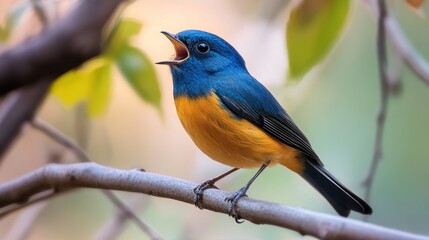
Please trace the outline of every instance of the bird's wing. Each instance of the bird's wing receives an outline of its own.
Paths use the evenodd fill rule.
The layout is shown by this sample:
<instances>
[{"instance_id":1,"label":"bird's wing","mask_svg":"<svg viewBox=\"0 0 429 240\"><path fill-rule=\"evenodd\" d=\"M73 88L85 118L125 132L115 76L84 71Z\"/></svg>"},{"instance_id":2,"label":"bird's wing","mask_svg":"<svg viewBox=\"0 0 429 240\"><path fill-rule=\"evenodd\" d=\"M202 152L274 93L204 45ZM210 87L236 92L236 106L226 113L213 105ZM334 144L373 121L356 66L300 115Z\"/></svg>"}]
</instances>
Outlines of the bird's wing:
<instances>
[{"instance_id":1,"label":"bird's wing","mask_svg":"<svg viewBox=\"0 0 429 240\"><path fill-rule=\"evenodd\" d=\"M236 100L221 94L217 94L219 98L225 106L228 109L238 117L246 119L276 139L300 151L305 155L307 159L319 165L323 165L319 158L313 150L309 142L305 136L288 115L284 112L276 115L272 114L252 108L249 104L244 101Z\"/></svg>"}]
</instances>

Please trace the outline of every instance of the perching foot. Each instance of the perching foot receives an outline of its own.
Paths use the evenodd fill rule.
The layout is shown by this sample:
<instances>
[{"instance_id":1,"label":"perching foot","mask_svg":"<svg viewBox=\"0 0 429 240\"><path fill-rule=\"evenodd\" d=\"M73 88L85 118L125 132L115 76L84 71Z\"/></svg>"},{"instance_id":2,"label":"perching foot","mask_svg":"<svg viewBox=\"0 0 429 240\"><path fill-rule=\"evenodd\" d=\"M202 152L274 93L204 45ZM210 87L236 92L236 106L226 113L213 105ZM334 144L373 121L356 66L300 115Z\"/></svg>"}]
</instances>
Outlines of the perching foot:
<instances>
[{"instance_id":1,"label":"perching foot","mask_svg":"<svg viewBox=\"0 0 429 240\"><path fill-rule=\"evenodd\" d=\"M240 218L239 213L236 207L236 205L239 199L243 197L247 196L246 193L248 189L245 187L241 188L241 189L234 193L230 196L226 198L225 197L225 201L230 202L230 205L228 211L228 215L234 217L235 221L238 223L242 223L245 221L240 221Z\"/></svg>"},{"instance_id":2,"label":"perching foot","mask_svg":"<svg viewBox=\"0 0 429 240\"><path fill-rule=\"evenodd\" d=\"M208 180L199 185L193 190L195 194L194 198L194 202L195 206L199 208L199 209L203 209L202 204L201 206L203 196L203 192L207 189L214 188L219 189L214 185L214 181L212 180Z\"/></svg>"}]
</instances>

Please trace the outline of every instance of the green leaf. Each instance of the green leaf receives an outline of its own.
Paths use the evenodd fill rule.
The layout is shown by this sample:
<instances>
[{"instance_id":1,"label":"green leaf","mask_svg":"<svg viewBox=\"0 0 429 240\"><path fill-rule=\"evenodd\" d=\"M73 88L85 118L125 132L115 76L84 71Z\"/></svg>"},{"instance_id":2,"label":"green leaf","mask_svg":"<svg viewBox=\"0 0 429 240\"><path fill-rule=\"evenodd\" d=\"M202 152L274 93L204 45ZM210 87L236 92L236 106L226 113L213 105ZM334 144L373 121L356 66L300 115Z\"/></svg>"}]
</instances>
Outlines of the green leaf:
<instances>
[{"instance_id":1,"label":"green leaf","mask_svg":"<svg viewBox=\"0 0 429 240\"><path fill-rule=\"evenodd\" d=\"M87 111L90 116L98 116L106 111L109 100L110 94L111 74L110 74L112 63L108 58L102 57L98 57L88 62L82 67L79 69L70 71L61 76L54 84L51 89L52 94L56 96L65 107L71 108L81 102L87 101Z\"/></svg>"},{"instance_id":2,"label":"green leaf","mask_svg":"<svg viewBox=\"0 0 429 240\"><path fill-rule=\"evenodd\" d=\"M304 0L291 11L287 25L287 45L289 61L289 73L291 77L299 77L305 74L323 58L329 51L335 42L341 31L346 20L350 4L349 0Z\"/></svg>"},{"instance_id":3,"label":"green leaf","mask_svg":"<svg viewBox=\"0 0 429 240\"><path fill-rule=\"evenodd\" d=\"M91 87L89 91L87 111L89 116L94 117L103 114L106 110L109 102L111 89L111 62L105 62L97 68L92 71L92 82Z\"/></svg>"},{"instance_id":4,"label":"green leaf","mask_svg":"<svg viewBox=\"0 0 429 240\"><path fill-rule=\"evenodd\" d=\"M141 23L138 22L130 19L120 19L110 35L108 47L106 51L106 54L110 56L115 57L123 46L125 45L129 45L130 38L135 35L139 33L142 27Z\"/></svg>"},{"instance_id":5,"label":"green leaf","mask_svg":"<svg viewBox=\"0 0 429 240\"><path fill-rule=\"evenodd\" d=\"M55 81L51 89L51 93L59 99L59 100L65 107L70 108L74 107L77 103L81 102L87 99L90 85L91 77L92 77L89 71L71 70L60 77Z\"/></svg>"},{"instance_id":6,"label":"green leaf","mask_svg":"<svg viewBox=\"0 0 429 240\"><path fill-rule=\"evenodd\" d=\"M122 74L127 80L131 86L140 97L144 100L160 109L161 94L159 85L155 70L151 61L138 49L128 45L125 45L118 53L116 61L118 67Z\"/></svg>"}]
</instances>

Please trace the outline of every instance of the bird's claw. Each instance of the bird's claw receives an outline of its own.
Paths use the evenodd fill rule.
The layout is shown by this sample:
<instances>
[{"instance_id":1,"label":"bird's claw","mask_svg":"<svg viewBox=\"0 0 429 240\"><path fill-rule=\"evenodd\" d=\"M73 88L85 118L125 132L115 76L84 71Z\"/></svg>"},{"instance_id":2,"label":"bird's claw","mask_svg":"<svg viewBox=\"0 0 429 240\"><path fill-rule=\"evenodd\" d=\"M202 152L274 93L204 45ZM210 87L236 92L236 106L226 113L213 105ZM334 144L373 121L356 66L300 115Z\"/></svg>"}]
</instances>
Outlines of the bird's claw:
<instances>
[{"instance_id":1,"label":"bird's claw","mask_svg":"<svg viewBox=\"0 0 429 240\"><path fill-rule=\"evenodd\" d=\"M237 209L236 205L239 199L243 197L247 197L246 192L247 189L243 188L240 189L240 190L234 193L224 200L230 203L230 205L228 209L228 215L234 218L237 223L242 223L245 221L240 221L241 217L239 216L239 212Z\"/></svg>"},{"instance_id":2,"label":"bird's claw","mask_svg":"<svg viewBox=\"0 0 429 240\"><path fill-rule=\"evenodd\" d=\"M218 189L214 184L212 181L208 180L199 185L195 188L193 190L195 194L194 199L194 205L200 209L202 210L203 208L201 204L202 202L203 196L203 192L207 189L211 188L215 188Z\"/></svg>"}]
</instances>

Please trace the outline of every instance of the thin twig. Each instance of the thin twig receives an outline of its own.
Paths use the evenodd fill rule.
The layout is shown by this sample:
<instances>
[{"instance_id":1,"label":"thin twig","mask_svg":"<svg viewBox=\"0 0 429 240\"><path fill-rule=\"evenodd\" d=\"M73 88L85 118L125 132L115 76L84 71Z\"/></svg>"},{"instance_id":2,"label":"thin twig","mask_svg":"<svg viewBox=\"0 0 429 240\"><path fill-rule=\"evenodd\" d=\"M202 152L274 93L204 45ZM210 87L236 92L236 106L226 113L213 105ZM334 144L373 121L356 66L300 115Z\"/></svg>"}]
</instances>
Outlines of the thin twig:
<instances>
[{"instance_id":1,"label":"thin twig","mask_svg":"<svg viewBox=\"0 0 429 240\"><path fill-rule=\"evenodd\" d=\"M386 29L390 36L391 41L393 46L407 65L424 83L429 84L429 65L427 61L415 50L406 37L402 30L393 16L388 16L385 21Z\"/></svg>"},{"instance_id":2,"label":"thin twig","mask_svg":"<svg viewBox=\"0 0 429 240\"><path fill-rule=\"evenodd\" d=\"M412 45L404 33L393 15L390 14L385 17L385 26L386 32L389 36L389 40L391 40L392 45L401 58L407 65L424 83L429 84L429 65L428 61L419 54ZM370 7L374 15L378 17L378 9L377 5L376 0L367 0L366 2Z\"/></svg>"},{"instance_id":3,"label":"thin twig","mask_svg":"<svg viewBox=\"0 0 429 240\"><path fill-rule=\"evenodd\" d=\"M30 2L37 16L41 22L44 26L45 27L48 25L49 21L48 15L47 14L43 6L42 5L40 0L30 0Z\"/></svg>"},{"instance_id":4,"label":"thin twig","mask_svg":"<svg viewBox=\"0 0 429 240\"><path fill-rule=\"evenodd\" d=\"M24 199L20 202L21 201L18 201L14 204L8 205L7 207L1 208L0 215L0 219L12 213L37 203L51 198L59 195L59 191L55 191L55 190L50 189L36 194L26 199ZM64 188L61 192L62 193L66 191Z\"/></svg>"},{"instance_id":5,"label":"thin twig","mask_svg":"<svg viewBox=\"0 0 429 240\"><path fill-rule=\"evenodd\" d=\"M49 202L45 201L32 206L26 208L24 212L22 212L14 222L13 226L9 230L4 236L7 236L3 239L14 240L23 240L27 239L37 220L40 215L47 207Z\"/></svg>"},{"instance_id":6,"label":"thin twig","mask_svg":"<svg viewBox=\"0 0 429 240\"><path fill-rule=\"evenodd\" d=\"M381 88L381 100L380 107L377 120L377 126L375 143L373 156L371 166L367 175L363 183L365 187L365 194L364 196L367 201L369 201L373 182L376 171L377 171L378 165L382 157L382 150L383 140L388 103L389 87L389 78L387 60L386 48L385 25L385 19L387 15L387 11L386 6L384 0L378 0L379 15L378 18L377 45L377 52L379 65L379 69Z\"/></svg>"},{"instance_id":7,"label":"thin twig","mask_svg":"<svg viewBox=\"0 0 429 240\"><path fill-rule=\"evenodd\" d=\"M51 138L68 149L75 154L77 158L84 162L92 162L92 161L82 148L77 144L58 130L46 123L42 121L34 118L32 122L31 120L31 125ZM153 239L162 239L158 233L151 227L140 218L134 212L129 206L110 191L108 190L102 190L103 194L116 206L120 209L132 220L145 232Z\"/></svg>"},{"instance_id":8,"label":"thin twig","mask_svg":"<svg viewBox=\"0 0 429 240\"><path fill-rule=\"evenodd\" d=\"M124 212L119 209L116 213L107 223L104 227L99 230L93 238L93 239L106 240L113 240L118 238L119 234L123 229L128 221L125 220L129 217ZM134 199L133 203L131 204L130 208L136 211L136 209L141 209L148 203L147 198L143 195L139 195L138 198ZM158 232L152 233L153 229L149 227L145 226L140 226L141 228L145 228L152 240L160 240Z\"/></svg>"},{"instance_id":9,"label":"thin twig","mask_svg":"<svg viewBox=\"0 0 429 240\"><path fill-rule=\"evenodd\" d=\"M60 190L82 187L117 190L143 193L155 196L173 199L194 205L194 194L193 190L198 184L167 176L135 170L120 170L92 163L76 163L74 164L50 164L43 167L21 177L0 185L0 207L19 202L39 192L54 188ZM246 197L238 202L237 207L241 217L257 224L268 224L293 230L305 235L310 235L322 239L405 239L409 240L420 239L429 240L429 237L396 230L342 217L313 212L300 208L290 207L279 204L256 200ZM223 200L231 194L217 189L209 189L204 192L204 198L202 202L204 209L227 214L230 205Z\"/></svg>"},{"instance_id":10,"label":"thin twig","mask_svg":"<svg viewBox=\"0 0 429 240\"><path fill-rule=\"evenodd\" d=\"M84 162L92 162L88 155L86 154L80 146L70 139L60 131L56 129L50 125L38 119L33 119L30 123L34 128L42 132L51 138L58 143L62 145L76 155L76 157L80 160Z\"/></svg>"},{"instance_id":11,"label":"thin twig","mask_svg":"<svg viewBox=\"0 0 429 240\"><path fill-rule=\"evenodd\" d=\"M134 208L132 208L125 203L111 191L109 190L103 190L103 193L117 206L122 206L120 207L119 207L120 213L120 217L118 213L116 219L120 219L124 220L125 217L129 219L133 219L136 224L153 240L161 240L163 239L157 231L152 227L140 218L133 212L135 212Z\"/></svg>"}]
</instances>

